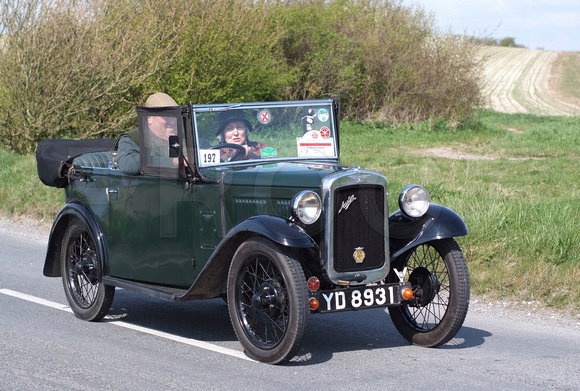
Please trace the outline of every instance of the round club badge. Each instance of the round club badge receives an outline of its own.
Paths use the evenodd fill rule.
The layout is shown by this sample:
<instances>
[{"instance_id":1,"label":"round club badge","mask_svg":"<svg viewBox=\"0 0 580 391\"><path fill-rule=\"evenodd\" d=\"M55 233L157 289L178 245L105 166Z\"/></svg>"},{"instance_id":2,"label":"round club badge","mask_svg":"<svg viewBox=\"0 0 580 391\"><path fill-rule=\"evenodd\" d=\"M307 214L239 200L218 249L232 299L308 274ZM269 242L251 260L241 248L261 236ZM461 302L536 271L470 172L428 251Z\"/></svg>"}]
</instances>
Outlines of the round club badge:
<instances>
[{"instance_id":1,"label":"round club badge","mask_svg":"<svg viewBox=\"0 0 580 391\"><path fill-rule=\"evenodd\" d=\"M329 114L328 110L322 108L318 110L317 117L321 122L327 122L329 118Z\"/></svg>"},{"instance_id":2,"label":"round club badge","mask_svg":"<svg viewBox=\"0 0 580 391\"><path fill-rule=\"evenodd\" d=\"M262 109L264 110L259 111L257 118L260 123L266 125L270 123L272 118L271 115L270 111L266 109Z\"/></svg>"}]
</instances>

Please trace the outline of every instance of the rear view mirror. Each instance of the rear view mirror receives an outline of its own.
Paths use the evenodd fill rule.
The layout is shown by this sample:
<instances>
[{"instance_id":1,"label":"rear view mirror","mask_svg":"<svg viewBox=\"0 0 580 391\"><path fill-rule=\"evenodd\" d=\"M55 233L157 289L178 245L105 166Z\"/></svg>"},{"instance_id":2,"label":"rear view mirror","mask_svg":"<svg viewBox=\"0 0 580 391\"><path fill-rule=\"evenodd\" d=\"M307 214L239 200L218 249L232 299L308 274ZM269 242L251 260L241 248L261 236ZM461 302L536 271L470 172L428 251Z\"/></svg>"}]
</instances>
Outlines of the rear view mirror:
<instances>
[{"instance_id":1,"label":"rear view mirror","mask_svg":"<svg viewBox=\"0 0 580 391\"><path fill-rule=\"evenodd\" d=\"M177 135L171 135L168 137L169 151L169 157L174 158L179 157L180 153L180 149L179 138Z\"/></svg>"}]
</instances>

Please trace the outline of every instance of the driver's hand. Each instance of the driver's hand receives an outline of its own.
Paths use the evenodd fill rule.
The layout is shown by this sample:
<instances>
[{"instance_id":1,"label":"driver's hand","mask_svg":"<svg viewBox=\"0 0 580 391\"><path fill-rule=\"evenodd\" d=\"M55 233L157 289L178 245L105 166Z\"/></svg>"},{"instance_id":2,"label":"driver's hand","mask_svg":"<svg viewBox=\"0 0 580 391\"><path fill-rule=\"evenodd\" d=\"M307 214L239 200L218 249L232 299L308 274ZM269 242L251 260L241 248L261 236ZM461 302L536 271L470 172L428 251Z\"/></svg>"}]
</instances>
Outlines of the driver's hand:
<instances>
[{"instance_id":1,"label":"driver's hand","mask_svg":"<svg viewBox=\"0 0 580 391\"><path fill-rule=\"evenodd\" d=\"M243 144L245 145L241 145L244 147L245 151L245 157L248 157L251 150L251 149L247 144Z\"/></svg>"}]
</instances>

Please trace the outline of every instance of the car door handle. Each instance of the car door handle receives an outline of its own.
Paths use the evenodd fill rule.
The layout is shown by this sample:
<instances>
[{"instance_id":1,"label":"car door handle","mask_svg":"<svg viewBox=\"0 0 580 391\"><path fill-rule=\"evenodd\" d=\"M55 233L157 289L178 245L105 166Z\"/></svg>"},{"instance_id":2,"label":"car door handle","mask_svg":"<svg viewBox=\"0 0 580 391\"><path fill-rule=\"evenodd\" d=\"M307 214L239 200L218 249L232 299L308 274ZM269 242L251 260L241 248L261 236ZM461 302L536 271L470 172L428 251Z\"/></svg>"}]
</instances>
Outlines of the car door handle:
<instances>
[{"instance_id":1,"label":"car door handle","mask_svg":"<svg viewBox=\"0 0 580 391\"><path fill-rule=\"evenodd\" d=\"M118 188L106 188L106 195L107 199L109 202L113 201L117 201L119 192Z\"/></svg>"}]
</instances>

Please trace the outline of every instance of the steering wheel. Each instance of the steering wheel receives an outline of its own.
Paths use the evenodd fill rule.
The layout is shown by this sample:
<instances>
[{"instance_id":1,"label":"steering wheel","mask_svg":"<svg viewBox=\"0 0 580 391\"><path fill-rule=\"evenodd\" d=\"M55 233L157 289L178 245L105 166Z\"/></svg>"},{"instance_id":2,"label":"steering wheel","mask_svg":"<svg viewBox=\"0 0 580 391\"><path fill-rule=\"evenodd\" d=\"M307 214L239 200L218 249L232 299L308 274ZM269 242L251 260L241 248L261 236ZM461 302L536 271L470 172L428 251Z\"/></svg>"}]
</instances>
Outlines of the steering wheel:
<instances>
[{"instance_id":1,"label":"steering wheel","mask_svg":"<svg viewBox=\"0 0 580 391\"><path fill-rule=\"evenodd\" d=\"M215 146L213 146L209 149L215 149L232 148L237 150L236 154L230 158L230 161L241 160L242 157L246 155L246 150L244 146L238 144L228 143L222 143L224 144L219 144Z\"/></svg>"}]
</instances>

